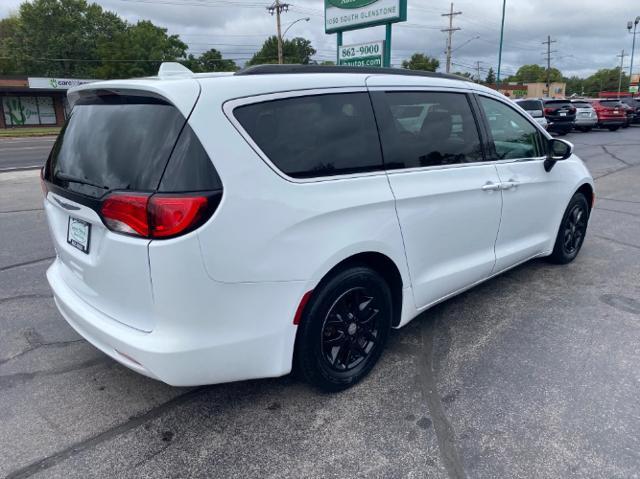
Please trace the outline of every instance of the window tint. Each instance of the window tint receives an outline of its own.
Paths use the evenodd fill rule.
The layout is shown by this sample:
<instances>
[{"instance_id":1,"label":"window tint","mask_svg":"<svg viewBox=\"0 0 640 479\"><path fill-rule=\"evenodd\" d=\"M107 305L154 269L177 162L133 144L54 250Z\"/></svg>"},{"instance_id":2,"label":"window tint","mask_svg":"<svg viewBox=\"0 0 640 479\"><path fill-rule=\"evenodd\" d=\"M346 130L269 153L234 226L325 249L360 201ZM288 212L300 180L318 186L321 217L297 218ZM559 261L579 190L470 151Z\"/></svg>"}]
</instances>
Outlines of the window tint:
<instances>
[{"instance_id":1,"label":"window tint","mask_svg":"<svg viewBox=\"0 0 640 479\"><path fill-rule=\"evenodd\" d=\"M545 107L556 108L569 108L571 107L571 103L569 101L563 100L545 100L544 103Z\"/></svg>"},{"instance_id":2,"label":"window tint","mask_svg":"<svg viewBox=\"0 0 640 479\"><path fill-rule=\"evenodd\" d=\"M361 172L382 169L382 161L377 130L368 93L343 93L289 98L236 107L234 115L253 140L277 167L287 175L297 178L318 177Z\"/></svg>"},{"instance_id":3,"label":"window tint","mask_svg":"<svg viewBox=\"0 0 640 479\"><path fill-rule=\"evenodd\" d=\"M529 158L539 156L539 134L537 129L527 120L514 109L501 102L480 95L479 99L486 116L498 159L506 159Z\"/></svg>"},{"instance_id":4,"label":"window tint","mask_svg":"<svg viewBox=\"0 0 640 479\"><path fill-rule=\"evenodd\" d=\"M542 110L543 108L542 102L539 100L524 100L522 101L518 101L517 104L522 108L525 110L529 111L533 111Z\"/></svg>"},{"instance_id":5,"label":"window tint","mask_svg":"<svg viewBox=\"0 0 640 479\"><path fill-rule=\"evenodd\" d=\"M575 101L571 104L576 108L590 108L592 107L590 103L585 101L586 102Z\"/></svg>"},{"instance_id":6,"label":"window tint","mask_svg":"<svg viewBox=\"0 0 640 479\"><path fill-rule=\"evenodd\" d=\"M154 98L138 96L100 95L80 100L74 107L71 115L52 150L47 170L47 179L60 186L75 192L99 198L111 190L126 190L149 191L157 188L172 149L186 120L174 106Z\"/></svg>"},{"instance_id":7,"label":"window tint","mask_svg":"<svg viewBox=\"0 0 640 479\"><path fill-rule=\"evenodd\" d=\"M482 161L483 157L480 139L474 118L466 94L431 92L388 92L374 94L378 124L380 129L385 162L388 168L410 168Z\"/></svg>"},{"instance_id":8,"label":"window tint","mask_svg":"<svg viewBox=\"0 0 640 479\"><path fill-rule=\"evenodd\" d=\"M188 123L182 131L172 153L161 181L159 189L160 192L188 192L217 190L222 189L222 183L212 162Z\"/></svg>"}]
</instances>

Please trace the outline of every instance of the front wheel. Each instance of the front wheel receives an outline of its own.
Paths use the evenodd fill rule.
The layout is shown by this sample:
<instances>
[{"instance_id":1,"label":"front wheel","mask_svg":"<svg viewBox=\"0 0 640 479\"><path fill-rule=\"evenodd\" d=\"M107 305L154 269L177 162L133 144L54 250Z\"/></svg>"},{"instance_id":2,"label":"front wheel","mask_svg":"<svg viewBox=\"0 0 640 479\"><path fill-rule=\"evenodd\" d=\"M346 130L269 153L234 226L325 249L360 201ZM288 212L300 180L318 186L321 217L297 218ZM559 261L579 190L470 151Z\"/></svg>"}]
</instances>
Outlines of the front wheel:
<instances>
[{"instance_id":1,"label":"front wheel","mask_svg":"<svg viewBox=\"0 0 640 479\"><path fill-rule=\"evenodd\" d=\"M322 390L333 392L345 389L355 384L370 372L378 360L386 343L392 323L392 297L388 284L377 272L365 266L354 266L336 273L321 282L306 308L297 333L294 366L303 379Z\"/></svg>"},{"instance_id":2,"label":"front wheel","mask_svg":"<svg viewBox=\"0 0 640 479\"><path fill-rule=\"evenodd\" d=\"M589 208L587 200L584 194L578 192L571 199L563 217L557 236L553 252L550 257L550 261L560 264L565 264L573 261L578 254L585 238L589 213Z\"/></svg>"}]
</instances>

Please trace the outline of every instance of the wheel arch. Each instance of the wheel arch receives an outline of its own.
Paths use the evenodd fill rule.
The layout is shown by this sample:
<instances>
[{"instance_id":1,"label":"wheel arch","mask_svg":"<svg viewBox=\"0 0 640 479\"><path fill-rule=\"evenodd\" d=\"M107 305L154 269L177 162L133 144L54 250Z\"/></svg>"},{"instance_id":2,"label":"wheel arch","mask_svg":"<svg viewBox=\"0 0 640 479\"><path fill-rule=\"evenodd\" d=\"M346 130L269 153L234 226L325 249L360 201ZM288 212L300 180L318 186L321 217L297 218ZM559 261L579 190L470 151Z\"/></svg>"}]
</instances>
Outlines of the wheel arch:
<instances>
[{"instance_id":1,"label":"wheel arch","mask_svg":"<svg viewBox=\"0 0 640 479\"><path fill-rule=\"evenodd\" d=\"M392 326L395 327L399 325L402 315L403 295L404 281L400 270L396 262L387 255L377 251L365 251L356 253L342 259L324 273L314 290L322 286L326 280L338 272L353 266L366 266L372 269L382 276L389 286L392 297L393 317Z\"/></svg>"},{"instance_id":2,"label":"wheel arch","mask_svg":"<svg viewBox=\"0 0 640 479\"><path fill-rule=\"evenodd\" d=\"M576 193L580 193L584 194L587 200L589 208L589 213L593 207L594 197L595 193L593 187L588 183L584 183L578 187L574 194Z\"/></svg>"}]
</instances>

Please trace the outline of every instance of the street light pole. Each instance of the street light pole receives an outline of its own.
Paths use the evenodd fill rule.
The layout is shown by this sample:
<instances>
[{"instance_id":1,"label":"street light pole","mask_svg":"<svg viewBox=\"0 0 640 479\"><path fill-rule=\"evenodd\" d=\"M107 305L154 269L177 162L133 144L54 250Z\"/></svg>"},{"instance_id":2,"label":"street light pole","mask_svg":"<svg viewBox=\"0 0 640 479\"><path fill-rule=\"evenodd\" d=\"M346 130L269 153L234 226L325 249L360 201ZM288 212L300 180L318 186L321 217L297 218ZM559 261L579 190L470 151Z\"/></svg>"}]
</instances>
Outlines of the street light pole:
<instances>
[{"instance_id":1,"label":"street light pole","mask_svg":"<svg viewBox=\"0 0 640 479\"><path fill-rule=\"evenodd\" d=\"M497 74L496 89L499 89L500 82L501 68L501 63L503 43L504 31L505 16L506 4L506 0L503 0L502 13L501 28L500 35L499 52L498 65Z\"/></svg>"},{"instance_id":2,"label":"street light pole","mask_svg":"<svg viewBox=\"0 0 640 479\"><path fill-rule=\"evenodd\" d=\"M635 21L633 23L633 38L631 55L630 62L630 82L632 77L633 73L634 53L635 49L636 31L637 27L640 22L640 16L636 16ZM627 28L629 32L630 34L631 32L632 23L630 20L627 24Z\"/></svg>"},{"instance_id":3,"label":"street light pole","mask_svg":"<svg viewBox=\"0 0 640 479\"><path fill-rule=\"evenodd\" d=\"M310 17L304 17L296 20L289 24L282 34L282 38L284 41L284 38L289 29L295 24L301 21L305 21L309 22L310 21Z\"/></svg>"}]
</instances>

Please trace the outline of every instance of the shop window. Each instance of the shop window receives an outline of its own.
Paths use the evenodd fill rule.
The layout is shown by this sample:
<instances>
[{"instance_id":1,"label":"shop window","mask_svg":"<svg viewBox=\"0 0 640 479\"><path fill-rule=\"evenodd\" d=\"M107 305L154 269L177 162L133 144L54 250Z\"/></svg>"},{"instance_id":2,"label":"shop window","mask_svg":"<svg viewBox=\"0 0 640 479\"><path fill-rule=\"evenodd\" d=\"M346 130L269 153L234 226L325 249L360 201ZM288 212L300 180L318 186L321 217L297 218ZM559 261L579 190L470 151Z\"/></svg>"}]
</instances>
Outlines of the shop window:
<instances>
[{"instance_id":1,"label":"shop window","mask_svg":"<svg viewBox=\"0 0 640 479\"><path fill-rule=\"evenodd\" d=\"M8 126L48 125L56 125L56 115L52 97L4 96L2 104L4 113L5 123Z\"/></svg>"}]
</instances>

